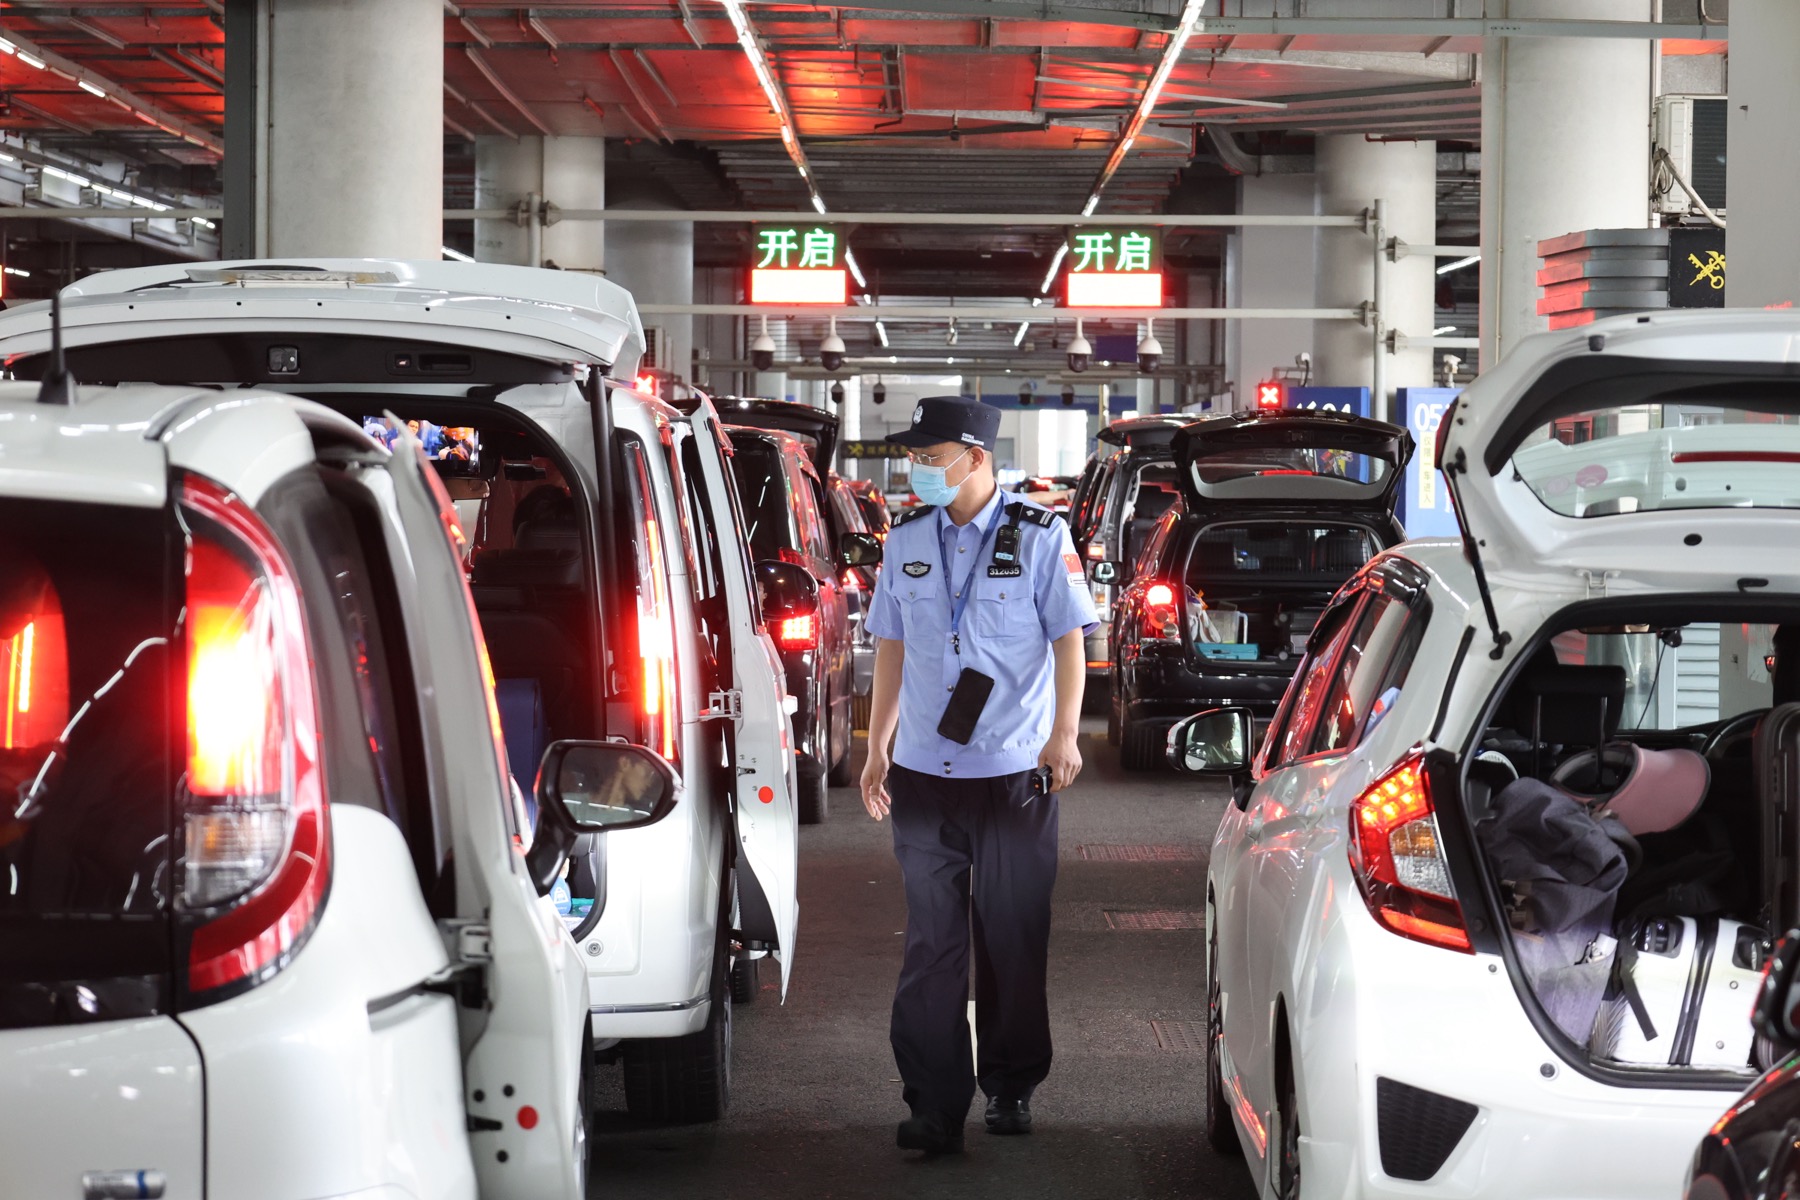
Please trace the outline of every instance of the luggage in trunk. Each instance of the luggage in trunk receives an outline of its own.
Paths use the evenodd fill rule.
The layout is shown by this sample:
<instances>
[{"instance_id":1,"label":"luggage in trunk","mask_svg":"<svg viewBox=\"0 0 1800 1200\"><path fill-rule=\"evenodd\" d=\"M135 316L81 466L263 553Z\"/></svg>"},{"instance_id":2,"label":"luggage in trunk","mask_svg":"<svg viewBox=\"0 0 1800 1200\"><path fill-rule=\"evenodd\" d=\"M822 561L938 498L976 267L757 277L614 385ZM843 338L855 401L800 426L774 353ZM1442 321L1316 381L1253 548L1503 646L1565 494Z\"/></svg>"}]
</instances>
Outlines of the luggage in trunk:
<instances>
[{"instance_id":1,"label":"luggage in trunk","mask_svg":"<svg viewBox=\"0 0 1800 1200\"><path fill-rule=\"evenodd\" d=\"M1750 1065L1753 1034L1750 1017L1768 948L1768 936L1765 930L1733 920L1714 917L1673 916L1648 918L1621 929L1617 983L1601 1006L1589 1048L1597 1057L1624 1064L1708 1068L1742 1068Z\"/></svg>"}]
</instances>

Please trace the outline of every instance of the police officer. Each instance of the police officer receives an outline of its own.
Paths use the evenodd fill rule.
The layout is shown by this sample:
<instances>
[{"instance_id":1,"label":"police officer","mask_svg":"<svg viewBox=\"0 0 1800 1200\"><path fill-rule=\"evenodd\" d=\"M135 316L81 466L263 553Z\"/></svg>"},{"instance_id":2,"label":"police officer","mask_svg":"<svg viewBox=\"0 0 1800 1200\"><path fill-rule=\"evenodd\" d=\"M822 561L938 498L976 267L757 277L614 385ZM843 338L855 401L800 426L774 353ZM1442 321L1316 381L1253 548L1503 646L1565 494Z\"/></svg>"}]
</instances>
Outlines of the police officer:
<instances>
[{"instance_id":1,"label":"police officer","mask_svg":"<svg viewBox=\"0 0 1800 1200\"><path fill-rule=\"evenodd\" d=\"M865 805L876 821L891 813L895 853L903 872L908 908L904 960L892 1011L891 1040L912 1115L898 1128L897 1145L936 1154L961 1151L965 1120L977 1081L988 1098L985 1123L992 1134L1030 1133L1029 1098L1052 1064L1046 982L1051 895L1057 866L1057 792L1069 786L1082 767L1076 736L1085 675L1084 635L1097 618L1066 523L1047 509L997 490L992 454L1001 412L969 398L938 397L920 401L909 429L889 439L912 447L912 488L925 505L895 520L866 626L878 639L867 763L860 782ZM973 1063L966 1015L971 940L975 963L975 1015L979 1061Z\"/></svg>"}]
</instances>

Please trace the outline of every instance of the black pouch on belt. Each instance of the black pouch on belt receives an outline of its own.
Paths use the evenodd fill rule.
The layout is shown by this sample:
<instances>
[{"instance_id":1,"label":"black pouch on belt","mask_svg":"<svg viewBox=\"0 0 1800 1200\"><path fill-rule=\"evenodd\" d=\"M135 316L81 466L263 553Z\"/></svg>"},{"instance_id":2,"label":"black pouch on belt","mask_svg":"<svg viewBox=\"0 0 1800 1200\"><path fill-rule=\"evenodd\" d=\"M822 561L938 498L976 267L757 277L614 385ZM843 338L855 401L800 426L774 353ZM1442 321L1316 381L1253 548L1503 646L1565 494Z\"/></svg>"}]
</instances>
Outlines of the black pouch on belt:
<instances>
[{"instance_id":1,"label":"black pouch on belt","mask_svg":"<svg viewBox=\"0 0 1800 1200\"><path fill-rule=\"evenodd\" d=\"M978 721L995 683L992 677L971 668L963 668L938 726L938 734L950 740L965 745L971 740Z\"/></svg>"}]
</instances>

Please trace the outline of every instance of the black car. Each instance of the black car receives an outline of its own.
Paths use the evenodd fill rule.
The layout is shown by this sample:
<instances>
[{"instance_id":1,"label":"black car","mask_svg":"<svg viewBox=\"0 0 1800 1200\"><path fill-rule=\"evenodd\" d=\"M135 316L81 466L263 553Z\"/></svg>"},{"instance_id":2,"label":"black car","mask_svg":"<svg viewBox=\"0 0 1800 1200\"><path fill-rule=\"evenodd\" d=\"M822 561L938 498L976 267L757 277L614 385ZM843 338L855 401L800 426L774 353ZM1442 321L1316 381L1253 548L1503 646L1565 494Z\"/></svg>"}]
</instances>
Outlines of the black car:
<instances>
[{"instance_id":1,"label":"black car","mask_svg":"<svg viewBox=\"0 0 1800 1200\"><path fill-rule=\"evenodd\" d=\"M1778 943L1764 977L1752 1019L1757 1032L1756 1055L1759 1065L1774 1063L1708 1131L1695 1154L1685 1194L1686 1200L1792 1200L1800 1195L1800 930L1792 930Z\"/></svg>"},{"instance_id":2,"label":"black car","mask_svg":"<svg viewBox=\"0 0 1800 1200\"><path fill-rule=\"evenodd\" d=\"M1108 634L1115 596L1130 580L1130 567L1158 519L1176 503L1178 495L1170 447L1175 433L1196 418L1182 414L1125 418L1104 427L1098 435L1099 446L1075 486L1069 506L1070 529L1078 553L1089 565L1091 589L1099 624L1085 639L1091 695L1112 666ZM1107 560L1117 564L1114 574L1104 581L1092 574L1092 564Z\"/></svg>"},{"instance_id":3,"label":"black car","mask_svg":"<svg viewBox=\"0 0 1800 1200\"><path fill-rule=\"evenodd\" d=\"M744 533L758 562L772 560L802 566L818 584L818 609L807 618L771 623L770 632L786 670L786 687L798 704L792 720L799 785L797 806L801 823L819 823L827 813L827 782L839 787L851 783L851 762L854 634L844 574L848 568L870 566L879 561L880 543L867 533L853 532L834 539L825 476L815 461L821 451L820 441L775 429L734 425L727 428L733 447L732 465L747 526ZM727 420L744 420L743 402L720 402ZM835 442L836 420L812 409L831 423L831 442ZM755 401L759 405L782 404L776 401Z\"/></svg>"},{"instance_id":4,"label":"black car","mask_svg":"<svg viewBox=\"0 0 1800 1200\"><path fill-rule=\"evenodd\" d=\"M1392 510L1399 481L1414 448L1410 434L1399 426L1340 413L1284 411L1200 419L1176 432L1169 445L1181 502L1155 522L1130 580L1113 608L1109 729L1127 769L1147 769L1162 764L1165 734L1172 721L1208 707L1242 706L1264 721L1272 717L1319 614L1341 585L1379 551L1405 538ZM1107 558L1093 567L1095 581L1120 577L1126 565Z\"/></svg>"}]
</instances>

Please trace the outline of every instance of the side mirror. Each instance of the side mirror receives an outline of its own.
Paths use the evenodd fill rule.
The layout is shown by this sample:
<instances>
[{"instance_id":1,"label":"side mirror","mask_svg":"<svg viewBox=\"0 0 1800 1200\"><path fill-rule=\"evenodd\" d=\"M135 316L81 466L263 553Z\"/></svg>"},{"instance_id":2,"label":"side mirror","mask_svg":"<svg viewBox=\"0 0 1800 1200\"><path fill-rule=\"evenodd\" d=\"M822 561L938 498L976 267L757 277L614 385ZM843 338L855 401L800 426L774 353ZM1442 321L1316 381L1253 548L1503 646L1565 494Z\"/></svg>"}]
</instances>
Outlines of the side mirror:
<instances>
[{"instance_id":1,"label":"side mirror","mask_svg":"<svg viewBox=\"0 0 1800 1200\"><path fill-rule=\"evenodd\" d=\"M620 743L565 740L550 744L540 765L535 786L538 814L532 845L526 857L528 874L541 895L548 892L580 835L639 828L660 821L674 806L681 782L669 763L645 747Z\"/></svg>"},{"instance_id":2,"label":"side mirror","mask_svg":"<svg viewBox=\"0 0 1800 1200\"><path fill-rule=\"evenodd\" d=\"M849 532L841 535L839 543L840 566L845 567L870 567L878 565L882 559L882 543L878 538L870 534L859 532Z\"/></svg>"},{"instance_id":3,"label":"side mirror","mask_svg":"<svg viewBox=\"0 0 1800 1200\"><path fill-rule=\"evenodd\" d=\"M818 584L809 571L795 564L776 560L759 560L753 566L764 618L770 622L808 616L817 612L819 604Z\"/></svg>"},{"instance_id":4,"label":"side mirror","mask_svg":"<svg viewBox=\"0 0 1800 1200\"><path fill-rule=\"evenodd\" d=\"M1765 972L1752 1019L1756 1032L1775 1045L1789 1051L1800 1049L1800 930L1792 930L1781 938L1772 954L1769 969Z\"/></svg>"},{"instance_id":5,"label":"side mirror","mask_svg":"<svg viewBox=\"0 0 1800 1200\"><path fill-rule=\"evenodd\" d=\"M1111 561L1102 561L1094 564L1091 571L1091 578L1094 583L1101 584L1114 584L1121 578L1121 564Z\"/></svg>"},{"instance_id":6,"label":"side mirror","mask_svg":"<svg viewBox=\"0 0 1800 1200\"><path fill-rule=\"evenodd\" d=\"M1198 775L1241 775L1249 770L1252 754L1252 716L1247 708L1229 707L1201 712L1177 722L1169 732L1166 750L1167 761L1178 772Z\"/></svg>"}]
</instances>

